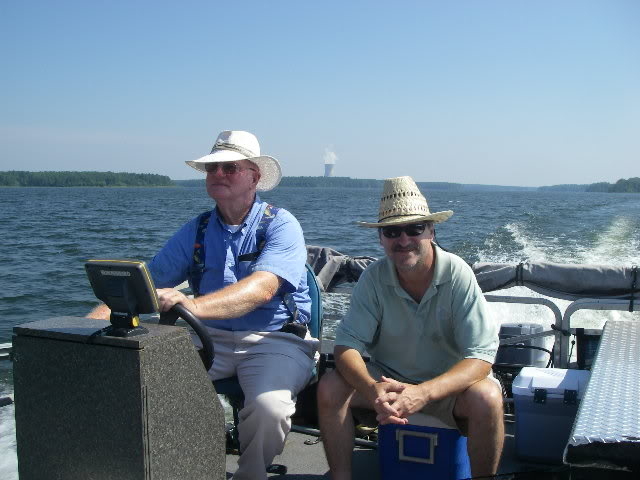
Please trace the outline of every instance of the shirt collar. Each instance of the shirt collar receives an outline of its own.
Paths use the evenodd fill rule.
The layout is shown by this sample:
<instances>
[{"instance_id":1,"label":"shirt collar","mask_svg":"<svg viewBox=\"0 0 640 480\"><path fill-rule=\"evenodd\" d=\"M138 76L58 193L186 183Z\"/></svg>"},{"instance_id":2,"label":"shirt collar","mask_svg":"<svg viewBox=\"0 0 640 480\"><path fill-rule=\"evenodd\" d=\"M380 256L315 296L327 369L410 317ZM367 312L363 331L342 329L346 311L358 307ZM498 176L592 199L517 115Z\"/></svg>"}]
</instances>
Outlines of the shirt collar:
<instances>
[{"instance_id":1,"label":"shirt collar","mask_svg":"<svg viewBox=\"0 0 640 480\"><path fill-rule=\"evenodd\" d=\"M449 254L433 243L434 247L435 257L436 258L434 276L431 284L440 285L448 282L452 280L451 268L451 260Z\"/></svg>"}]
</instances>

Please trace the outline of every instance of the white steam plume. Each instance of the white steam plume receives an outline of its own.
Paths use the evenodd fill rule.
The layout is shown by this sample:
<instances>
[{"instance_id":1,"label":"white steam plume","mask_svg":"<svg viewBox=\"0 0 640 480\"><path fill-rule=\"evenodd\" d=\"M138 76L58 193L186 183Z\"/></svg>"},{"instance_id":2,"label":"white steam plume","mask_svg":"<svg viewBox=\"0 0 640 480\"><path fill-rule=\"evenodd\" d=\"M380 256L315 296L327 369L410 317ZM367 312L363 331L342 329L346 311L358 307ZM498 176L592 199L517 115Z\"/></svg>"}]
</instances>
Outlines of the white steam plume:
<instances>
[{"instance_id":1,"label":"white steam plume","mask_svg":"<svg viewBox=\"0 0 640 480\"><path fill-rule=\"evenodd\" d=\"M338 157L335 152L328 148L325 148L324 159L324 163L327 164L335 164L338 158Z\"/></svg>"}]
</instances>

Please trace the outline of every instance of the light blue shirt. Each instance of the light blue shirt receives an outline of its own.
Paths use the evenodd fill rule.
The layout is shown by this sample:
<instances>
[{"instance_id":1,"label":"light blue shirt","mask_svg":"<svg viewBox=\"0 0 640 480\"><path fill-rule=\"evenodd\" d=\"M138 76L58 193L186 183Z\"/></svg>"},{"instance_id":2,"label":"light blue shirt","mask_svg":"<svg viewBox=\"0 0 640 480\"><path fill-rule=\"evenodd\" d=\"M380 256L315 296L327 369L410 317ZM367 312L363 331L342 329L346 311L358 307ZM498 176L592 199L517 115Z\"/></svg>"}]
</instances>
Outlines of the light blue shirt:
<instances>
[{"instance_id":1,"label":"light blue shirt","mask_svg":"<svg viewBox=\"0 0 640 480\"><path fill-rule=\"evenodd\" d=\"M372 264L363 272L352 294L349 312L338 327L335 344L353 348L362 353L367 351L375 362L392 377L412 383L420 383L442 374L463 359L469 358L482 360L493 363L498 346L498 324L488 314L484 297L469 266L461 259L436 247L434 278L419 303L415 301L400 285L394 264L387 256Z\"/></svg>"},{"instance_id":2,"label":"light blue shirt","mask_svg":"<svg viewBox=\"0 0 640 480\"><path fill-rule=\"evenodd\" d=\"M307 254L302 230L298 222L290 212L280 208L266 230L264 247L256 260L238 262L239 256L257 251L256 240L256 231L267 204L256 195L256 200L240 228L235 231L224 223L218 214L217 208L213 210L205 234L205 269L201 279L200 290L203 295L235 283L256 271L268 271L283 279L283 284L272 300L241 317L227 320L204 320L208 326L228 330L244 330L271 331L279 330L285 322L292 318L283 301L283 293L292 293L299 312L298 322L307 323L310 316L310 299L307 286L305 265ZM186 280L193 265L194 246L198 216L181 227L149 263L148 267L157 288L172 288Z\"/></svg>"}]
</instances>

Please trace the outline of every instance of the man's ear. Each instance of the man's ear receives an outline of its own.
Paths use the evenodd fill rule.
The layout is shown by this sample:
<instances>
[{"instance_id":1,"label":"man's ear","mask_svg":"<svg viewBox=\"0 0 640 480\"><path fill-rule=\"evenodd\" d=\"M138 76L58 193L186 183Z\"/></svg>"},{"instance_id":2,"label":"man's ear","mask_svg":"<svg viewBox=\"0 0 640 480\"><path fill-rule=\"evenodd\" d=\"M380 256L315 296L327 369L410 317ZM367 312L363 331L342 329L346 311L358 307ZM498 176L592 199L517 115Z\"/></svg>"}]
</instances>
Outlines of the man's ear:
<instances>
[{"instance_id":1,"label":"man's ear","mask_svg":"<svg viewBox=\"0 0 640 480\"><path fill-rule=\"evenodd\" d=\"M253 183L256 187L261 178L261 173L259 168L258 165L253 162L249 160L250 167L253 174Z\"/></svg>"}]
</instances>

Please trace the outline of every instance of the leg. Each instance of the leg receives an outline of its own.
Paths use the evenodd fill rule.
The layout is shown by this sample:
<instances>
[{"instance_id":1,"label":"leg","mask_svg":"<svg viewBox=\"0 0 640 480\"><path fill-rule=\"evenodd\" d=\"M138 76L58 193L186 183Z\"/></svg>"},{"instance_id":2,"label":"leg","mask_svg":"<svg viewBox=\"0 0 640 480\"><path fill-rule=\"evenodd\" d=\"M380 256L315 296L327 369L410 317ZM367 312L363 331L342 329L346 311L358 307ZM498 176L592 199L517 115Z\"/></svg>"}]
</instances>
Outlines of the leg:
<instances>
[{"instance_id":1,"label":"leg","mask_svg":"<svg viewBox=\"0 0 640 480\"><path fill-rule=\"evenodd\" d=\"M238 359L234 352L234 343L233 332L229 332L222 330L206 327L214 343L215 357L212 367L208 372L209 377L213 380L236 376L236 363ZM201 349L202 344L198 336L193 332L190 337L196 348Z\"/></svg>"},{"instance_id":2,"label":"leg","mask_svg":"<svg viewBox=\"0 0 640 480\"><path fill-rule=\"evenodd\" d=\"M373 409L371 405L347 383L336 369L323 376L318 385L318 414L325 452L333 480L351 480L351 462L354 440L354 425L351 408L355 407Z\"/></svg>"},{"instance_id":3,"label":"leg","mask_svg":"<svg viewBox=\"0 0 640 480\"><path fill-rule=\"evenodd\" d=\"M454 409L454 414L467 428L468 443L467 447L473 476L490 476L496 474L502 451L504 438L503 402L501 389L493 379L487 378L475 384L458 396Z\"/></svg>"},{"instance_id":4,"label":"leg","mask_svg":"<svg viewBox=\"0 0 640 480\"><path fill-rule=\"evenodd\" d=\"M266 467L272 463L275 456L282 452L286 438L291 426L290 418L295 411L295 398L300 390L305 386L311 376L312 360L302 352L296 356L286 344L281 344L277 347L280 351L291 353L294 357L279 353L249 353L238 365L237 374L245 396L244 408L239 412L239 421L238 430L242 454L238 461L238 469L234 476L236 480L246 479L255 480L267 479Z\"/></svg>"}]
</instances>

